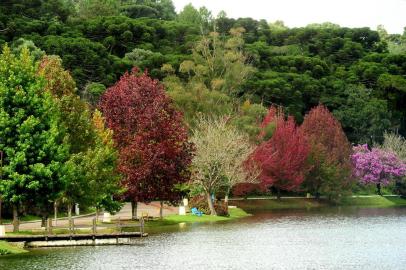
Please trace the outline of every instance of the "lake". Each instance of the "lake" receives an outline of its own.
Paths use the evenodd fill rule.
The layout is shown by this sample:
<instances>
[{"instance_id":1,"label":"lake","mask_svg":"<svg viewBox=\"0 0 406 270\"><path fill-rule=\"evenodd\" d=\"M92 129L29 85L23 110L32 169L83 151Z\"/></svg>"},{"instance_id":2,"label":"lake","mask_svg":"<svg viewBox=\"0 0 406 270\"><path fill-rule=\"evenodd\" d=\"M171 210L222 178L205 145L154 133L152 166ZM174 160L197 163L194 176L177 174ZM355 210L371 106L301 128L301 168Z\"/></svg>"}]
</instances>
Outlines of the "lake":
<instances>
[{"instance_id":1,"label":"lake","mask_svg":"<svg viewBox=\"0 0 406 270\"><path fill-rule=\"evenodd\" d=\"M406 269L406 208L344 208L332 207L307 210L254 211L251 217L231 222L211 224L184 224L168 227L161 231L151 231L149 238L139 239L136 245L126 246L111 246L37 249L27 254L0 258L0 270L35 269L47 270L52 269L104 269L108 270L121 269Z\"/></svg>"}]
</instances>

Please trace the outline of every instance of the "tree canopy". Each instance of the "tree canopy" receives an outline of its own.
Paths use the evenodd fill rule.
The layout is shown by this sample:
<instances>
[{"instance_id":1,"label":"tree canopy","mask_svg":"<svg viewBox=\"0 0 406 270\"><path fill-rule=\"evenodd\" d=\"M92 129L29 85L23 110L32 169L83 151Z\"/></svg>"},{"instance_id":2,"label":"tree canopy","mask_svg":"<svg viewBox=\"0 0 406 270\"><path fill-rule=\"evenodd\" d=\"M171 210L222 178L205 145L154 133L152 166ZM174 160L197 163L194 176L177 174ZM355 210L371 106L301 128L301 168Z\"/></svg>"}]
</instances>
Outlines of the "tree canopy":
<instances>
[{"instance_id":1,"label":"tree canopy","mask_svg":"<svg viewBox=\"0 0 406 270\"><path fill-rule=\"evenodd\" d=\"M171 99L166 95L163 87L157 80L153 80L144 73L139 75L135 69L130 73L125 73L117 83L106 91L101 100L100 107L106 119L106 124L113 132L113 138L119 153L118 169L124 176L122 183L126 190L124 195L133 202L148 202L155 200L174 202L181 199L180 194L174 191L174 186L188 181L190 173L189 168L193 154L193 147L188 141L188 133L181 113L175 108Z\"/></svg>"},{"instance_id":2,"label":"tree canopy","mask_svg":"<svg viewBox=\"0 0 406 270\"><path fill-rule=\"evenodd\" d=\"M206 88L219 90L223 93L233 93L254 104L262 104L268 107L273 104L279 104L300 123L311 108L322 102L342 123L343 127L351 142L360 143L382 142L384 130L397 131L406 135L405 61L406 51L401 49L406 40L404 35L389 35L382 26L376 31L366 28L348 28L330 23L312 24L305 27L289 28L279 21L273 23L249 18L230 19L224 11L215 18L206 7L196 8L189 4L177 15L171 0L160 1L150 0L61 0L55 1L38 0L34 1L3 1L0 5L0 43L21 44L21 37L49 55L56 54L61 57L63 66L70 71L77 84L79 95L95 104L101 94L87 90L96 83L109 87L127 70L135 66L148 71L155 79L177 76L182 83L189 82L191 77L198 78ZM186 97L180 97L181 90L177 91L174 87L167 85L174 99L179 101L188 120L188 111L193 104L184 104ZM210 104L215 92L203 97ZM366 118L372 111L374 115L370 120ZM171 72L164 68L172 66ZM193 97L196 93L186 93Z\"/></svg>"},{"instance_id":3,"label":"tree canopy","mask_svg":"<svg viewBox=\"0 0 406 270\"><path fill-rule=\"evenodd\" d=\"M0 148L3 156L2 173L2 178L0 182L0 190L3 200L14 208L14 222L18 222L18 212L20 207L25 204L30 203L37 206L46 212L49 208L50 203L56 199L60 191L64 190L65 184L63 176L64 163L68 158L69 145L64 143L66 131L61 123L57 104L49 92L43 90L45 79L36 75L36 66L27 49L23 49L20 55L13 55L8 47L4 47L3 52L0 56ZM14 223L14 230L18 231L18 223Z\"/></svg>"}]
</instances>

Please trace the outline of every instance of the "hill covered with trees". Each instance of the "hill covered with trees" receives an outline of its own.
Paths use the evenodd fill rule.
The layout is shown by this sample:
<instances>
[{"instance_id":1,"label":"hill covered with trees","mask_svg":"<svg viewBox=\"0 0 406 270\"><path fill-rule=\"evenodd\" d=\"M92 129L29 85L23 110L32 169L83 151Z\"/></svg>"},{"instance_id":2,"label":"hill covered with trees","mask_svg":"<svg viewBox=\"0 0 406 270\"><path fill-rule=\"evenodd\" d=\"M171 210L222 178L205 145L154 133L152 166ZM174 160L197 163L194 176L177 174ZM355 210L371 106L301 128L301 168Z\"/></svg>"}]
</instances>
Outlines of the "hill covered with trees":
<instances>
[{"instance_id":1,"label":"hill covered with trees","mask_svg":"<svg viewBox=\"0 0 406 270\"><path fill-rule=\"evenodd\" d=\"M148 71L151 76L166 82L168 91L172 94L182 110L188 110L192 105L196 111L210 110L219 113L229 110L239 110L228 97L237 98L240 104L249 100L250 104L260 104L268 108L271 104L280 105L300 123L303 119L304 114L320 103L328 107L341 122L350 141L354 143L382 142L384 130L397 131L404 135L406 131L406 35L389 35L382 26L376 31L366 28L347 28L329 23L315 24L300 28L288 28L281 22L270 23L263 20L258 21L250 18L229 19L224 11L216 17L204 7L198 9L189 4L177 15L172 1L140 0L53 0L20 1L10 0L0 2L0 44L8 43L15 51L27 43L36 54L60 55L65 69L69 70L76 81L80 96L93 104L97 103L100 95L126 71L135 66ZM218 42L233 39L222 47L230 52L229 57L236 57L236 53L240 53L240 59L230 61L229 82L240 75L241 63L250 67L241 81L232 86L232 95L223 89L230 89L230 83L218 91L217 96L210 92L193 104L184 100L194 95L193 90L181 91L179 87L188 88L188 80L204 76L206 88L210 91L213 79L219 74L203 74L195 69L200 67L196 55L196 42L213 32L217 33ZM203 108L214 103L222 105L219 109ZM175 75L177 84L173 83ZM212 58L216 61L226 61Z\"/></svg>"}]
</instances>

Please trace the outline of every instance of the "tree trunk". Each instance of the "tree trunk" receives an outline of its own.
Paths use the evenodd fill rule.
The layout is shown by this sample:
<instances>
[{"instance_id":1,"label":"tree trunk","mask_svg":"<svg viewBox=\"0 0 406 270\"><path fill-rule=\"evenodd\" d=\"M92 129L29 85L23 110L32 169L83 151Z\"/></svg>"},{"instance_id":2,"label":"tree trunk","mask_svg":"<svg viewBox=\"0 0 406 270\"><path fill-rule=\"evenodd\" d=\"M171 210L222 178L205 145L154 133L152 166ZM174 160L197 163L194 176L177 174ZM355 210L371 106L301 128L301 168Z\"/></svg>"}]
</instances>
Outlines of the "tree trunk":
<instances>
[{"instance_id":1,"label":"tree trunk","mask_svg":"<svg viewBox=\"0 0 406 270\"><path fill-rule=\"evenodd\" d=\"M0 225L2 225L2 200L0 197Z\"/></svg>"},{"instance_id":2,"label":"tree trunk","mask_svg":"<svg viewBox=\"0 0 406 270\"><path fill-rule=\"evenodd\" d=\"M217 214L214 207L212 199L210 193L206 193L208 203L211 215L215 215L213 216L217 215Z\"/></svg>"},{"instance_id":3,"label":"tree trunk","mask_svg":"<svg viewBox=\"0 0 406 270\"><path fill-rule=\"evenodd\" d=\"M230 189L227 189L225 195L224 199L224 203L227 207L228 205L229 197Z\"/></svg>"},{"instance_id":4,"label":"tree trunk","mask_svg":"<svg viewBox=\"0 0 406 270\"><path fill-rule=\"evenodd\" d=\"M96 222L100 221L99 220L100 209L97 207L96 208L96 215L95 219L96 217Z\"/></svg>"},{"instance_id":5,"label":"tree trunk","mask_svg":"<svg viewBox=\"0 0 406 270\"><path fill-rule=\"evenodd\" d=\"M71 228L73 224L72 221L72 203L70 202L68 202L67 208L68 214L67 212L68 216L69 226Z\"/></svg>"},{"instance_id":6,"label":"tree trunk","mask_svg":"<svg viewBox=\"0 0 406 270\"><path fill-rule=\"evenodd\" d=\"M44 229L47 225L47 216L44 214L42 214L41 217L41 227L44 227Z\"/></svg>"},{"instance_id":7,"label":"tree trunk","mask_svg":"<svg viewBox=\"0 0 406 270\"><path fill-rule=\"evenodd\" d=\"M131 203L132 210L131 214L132 212L132 219L135 220L137 219L137 202L133 201Z\"/></svg>"},{"instance_id":8,"label":"tree trunk","mask_svg":"<svg viewBox=\"0 0 406 270\"><path fill-rule=\"evenodd\" d=\"M54 225L57 225L58 209L58 202L59 201L55 200L54 205Z\"/></svg>"},{"instance_id":9,"label":"tree trunk","mask_svg":"<svg viewBox=\"0 0 406 270\"><path fill-rule=\"evenodd\" d=\"M13 232L15 233L19 232L19 225L20 225L18 213L18 209L16 205L13 205Z\"/></svg>"},{"instance_id":10,"label":"tree trunk","mask_svg":"<svg viewBox=\"0 0 406 270\"><path fill-rule=\"evenodd\" d=\"M47 210L46 211L47 207L42 207L44 208L40 211L41 219L41 227L42 227L46 228L47 226L47 221L49 214Z\"/></svg>"},{"instance_id":11,"label":"tree trunk","mask_svg":"<svg viewBox=\"0 0 406 270\"><path fill-rule=\"evenodd\" d=\"M377 183L377 191L378 195L381 195L382 197L381 188L381 184L379 183Z\"/></svg>"},{"instance_id":12,"label":"tree trunk","mask_svg":"<svg viewBox=\"0 0 406 270\"><path fill-rule=\"evenodd\" d=\"M280 200L281 198L281 193L280 188L277 188L277 199Z\"/></svg>"},{"instance_id":13,"label":"tree trunk","mask_svg":"<svg viewBox=\"0 0 406 270\"><path fill-rule=\"evenodd\" d=\"M160 214L159 212L160 216L160 219L163 219L163 201L160 201Z\"/></svg>"}]
</instances>

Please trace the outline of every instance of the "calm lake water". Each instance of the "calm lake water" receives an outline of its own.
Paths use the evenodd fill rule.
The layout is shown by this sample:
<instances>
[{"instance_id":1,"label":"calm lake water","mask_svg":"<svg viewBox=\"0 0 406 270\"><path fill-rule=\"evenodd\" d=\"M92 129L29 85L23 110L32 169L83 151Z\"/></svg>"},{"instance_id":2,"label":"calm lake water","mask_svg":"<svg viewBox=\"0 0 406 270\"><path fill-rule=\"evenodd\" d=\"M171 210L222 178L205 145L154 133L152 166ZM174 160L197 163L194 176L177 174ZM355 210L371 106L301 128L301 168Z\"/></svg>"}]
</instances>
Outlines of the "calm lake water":
<instances>
[{"instance_id":1,"label":"calm lake water","mask_svg":"<svg viewBox=\"0 0 406 270\"><path fill-rule=\"evenodd\" d=\"M81 269L208 269L406 269L406 208L365 209L345 208L324 208L315 210L256 211L253 216L234 222L211 224L195 224L169 227L163 232L153 232L148 238L140 239L136 245L126 246L83 247L69 248L38 249L28 254L0 258L0 270L35 269Z\"/></svg>"}]
</instances>

